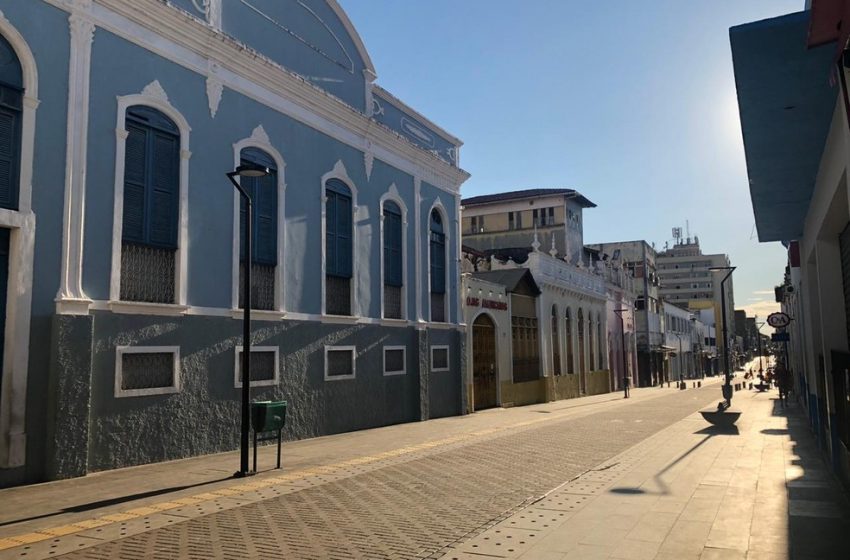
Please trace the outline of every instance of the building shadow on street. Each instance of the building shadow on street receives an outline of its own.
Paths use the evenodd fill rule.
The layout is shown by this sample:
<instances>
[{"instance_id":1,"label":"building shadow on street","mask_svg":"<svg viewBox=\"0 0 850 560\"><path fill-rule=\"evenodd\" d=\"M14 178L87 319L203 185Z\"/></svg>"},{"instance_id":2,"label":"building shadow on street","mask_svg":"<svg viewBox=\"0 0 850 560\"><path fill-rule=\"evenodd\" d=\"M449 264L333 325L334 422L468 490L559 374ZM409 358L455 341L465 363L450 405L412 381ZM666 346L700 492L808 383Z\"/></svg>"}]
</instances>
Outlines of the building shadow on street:
<instances>
[{"instance_id":1,"label":"building shadow on street","mask_svg":"<svg viewBox=\"0 0 850 560\"><path fill-rule=\"evenodd\" d=\"M843 559L850 558L850 498L831 470L826 459L826 451L820 449L800 406L790 400L787 405L782 405L777 397L774 401L773 415L787 417L787 430L761 430L765 435L787 435L790 439L791 452L794 456L790 467L786 467L786 488L788 501L787 518L787 557L794 560L829 559ZM759 523L759 519L753 519L753 524Z\"/></svg>"}]
</instances>

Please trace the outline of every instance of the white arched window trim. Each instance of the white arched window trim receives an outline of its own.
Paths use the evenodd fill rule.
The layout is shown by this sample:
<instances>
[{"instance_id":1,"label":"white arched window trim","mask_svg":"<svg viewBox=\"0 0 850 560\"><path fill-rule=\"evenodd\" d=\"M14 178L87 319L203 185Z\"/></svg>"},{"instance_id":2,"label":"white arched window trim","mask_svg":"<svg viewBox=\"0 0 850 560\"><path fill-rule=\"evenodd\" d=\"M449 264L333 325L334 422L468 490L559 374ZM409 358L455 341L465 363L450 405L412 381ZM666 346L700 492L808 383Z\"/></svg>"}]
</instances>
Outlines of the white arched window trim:
<instances>
[{"instance_id":1,"label":"white arched window trim","mask_svg":"<svg viewBox=\"0 0 850 560\"><path fill-rule=\"evenodd\" d=\"M350 178L342 161L338 160L331 171L322 176L320 186L321 214L321 313L324 318L332 317L343 322L356 321L360 316L358 293L359 266L358 251L358 221L359 207L357 201L358 191L354 181ZM352 276L350 285L351 293L351 316L329 316L326 312L326 203L327 199L326 192L326 183L332 179L340 179L352 192Z\"/></svg>"},{"instance_id":2,"label":"white arched window trim","mask_svg":"<svg viewBox=\"0 0 850 560\"><path fill-rule=\"evenodd\" d=\"M251 136L243 139L233 144L234 156L234 170L241 162L241 152L247 148L257 148L267 153L274 160L277 167L278 210L277 221L277 265L275 271L275 311L251 310L251 315L282 315L285 311L284 259L285 227L285 160L277 149L272 144L261 124L253 131ZM234 189L233 198L233 233L232 256L232 298L231 305L234 316L241 317L242 311L239 307L240 230L239 232L240 193Z\"/></svg>"},{"instance_id":3,"label":"white arched window trim","mask_svg":"<svg viewBox=\"0 0 850 560\"><path fill-rule=\"evenodd\" d=\"M117 97L116 153L115 170L113 222L112 257L109 306L113 311L139 313L154 311L158 314L183 314L187 308L188 242L188 190L189 160L191 156L189 140L191 128L183 115L169 103L167 96L157 80L144 88L143 93ZM125 154L128 134L126 127L126 113L128 108L139 105L150 107L160 111L171 119L177 126L180 132L179 206L178 223L178 245L176 257L175 292L177 301L173 304L120 301L120 284L124 189Z\"/></svg>"},{"instance_id":4,"label":"white arched window trim","mask_svg":"<svg viewBox=\"0 0 850 560\"><path fill-rule=\"evenodd\" d=\"M448 212L438 196L427 212L426 227L426 237L428 256L426 272L428 281L427 297L429 313L427 321L432 322L431 303L431 276L430 272L431 262L430 221L430 216L435 209L440 213L442 220L445 239L444 247L445 255L445 279L446 293L444 299L444 315L445 319L444 323L452 323L453 321L449 314L449 303L451 299L452 287L450 283L449 269L455 270L454 266L450 265L449 256L449 252L450 242L452 237L449 229Z\"/></svg>"},{"instance_id":5,"label":"white arched window trim","mask_svg":"<svg viewBox=\"0 0 850 560\"><path fill-rule=\"evenodd\" d=\"M401 321L406 321L408 317L407 293L408 283L408 254L407 245L408 213L407 208L398 191L395 183L392 183L386 193L379 200L380 212L379 216L380 222L380 268L381 272L380 293L381 317L383 320L385 314L384 305L384 226L384 205L386 201L392 201L396 203L400 209L402 214L402 282L401 299L402 303L401 316ZM399 319L385 319L388 321L399 321Z\"/></svg>"},{"instance_id":6,"label":"white arched window trim","mask_svg":"<svg viewBox=\"0 0 850 560\"><path fill-rule=\"evenodd\" d=\"M30 48L21 34L0 12L0 32L13 48L22 68L24 91L21 128L19 187L19 210L0 209L0 226L10 230L6 323L4 336L4 352L0 388L0 468L21 467L26 463L26 399L30 338L35 218L31 207L36 111L39 105L37 67Z\"/></svg>"}]
</instances>

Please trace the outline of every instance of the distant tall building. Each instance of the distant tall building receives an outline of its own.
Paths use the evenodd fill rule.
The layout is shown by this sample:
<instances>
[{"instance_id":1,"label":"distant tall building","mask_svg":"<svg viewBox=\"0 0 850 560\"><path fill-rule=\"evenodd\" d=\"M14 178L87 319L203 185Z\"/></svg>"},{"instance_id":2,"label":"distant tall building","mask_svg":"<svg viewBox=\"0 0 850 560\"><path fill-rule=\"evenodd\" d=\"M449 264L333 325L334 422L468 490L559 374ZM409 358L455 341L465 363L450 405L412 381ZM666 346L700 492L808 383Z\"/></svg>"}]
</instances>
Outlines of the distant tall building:
<instances>
[{"instance_id":1,"label":"distant tall building","mask_svg":"<svg viewBox=\"0 0 850 560\"><path fill-rule=\"evenodd\" d=\"M698 313L700 320L709 324L715 324L718 332L718 352L723 352L722 320L720 282L727 272L711 272L710 267L730 267L729 257L724 254L703 254L698 237L678 238L673 246L657 254L657 270L660 283L659 292L661 299L684 307L693 312ZM733 277L725 282L728 337L735 339L735 324L733 286Z\"/></svg>"}]
</instances>

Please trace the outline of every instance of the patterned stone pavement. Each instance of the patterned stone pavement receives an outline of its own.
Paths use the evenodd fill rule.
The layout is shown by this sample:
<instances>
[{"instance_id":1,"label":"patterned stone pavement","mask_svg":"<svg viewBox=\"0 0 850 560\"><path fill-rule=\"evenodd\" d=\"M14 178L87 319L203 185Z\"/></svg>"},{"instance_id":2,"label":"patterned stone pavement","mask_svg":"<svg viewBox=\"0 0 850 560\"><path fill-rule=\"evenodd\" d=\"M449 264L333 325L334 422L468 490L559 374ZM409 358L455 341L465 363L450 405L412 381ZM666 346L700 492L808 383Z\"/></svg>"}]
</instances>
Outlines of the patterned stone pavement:
<instances>
[{"instance_id":1,"label":"patterned stone pavement","mask_svg":"<svg viewBox=\"0 0 850 560\"><path fill-rule=\"evenodd\" d=\"M215 501L150 507L150 515L137 516L82 532L0 552L0 558L132 559L149 558L231 559L246 558L340 559L345 558L440 558L449 551L528 506L556 488L718 399L718 385L683 391L656 389L664 395L606 408L576 417L546 419L547 410L540 410L541 420L491 434L480 432L478 436L457 438L449 445L387 455L385 459L362 466L353 461L342 467L317 473L308 480L283 477L244 487L230 496L218 494Z\"/></svg>"}]
</instances>

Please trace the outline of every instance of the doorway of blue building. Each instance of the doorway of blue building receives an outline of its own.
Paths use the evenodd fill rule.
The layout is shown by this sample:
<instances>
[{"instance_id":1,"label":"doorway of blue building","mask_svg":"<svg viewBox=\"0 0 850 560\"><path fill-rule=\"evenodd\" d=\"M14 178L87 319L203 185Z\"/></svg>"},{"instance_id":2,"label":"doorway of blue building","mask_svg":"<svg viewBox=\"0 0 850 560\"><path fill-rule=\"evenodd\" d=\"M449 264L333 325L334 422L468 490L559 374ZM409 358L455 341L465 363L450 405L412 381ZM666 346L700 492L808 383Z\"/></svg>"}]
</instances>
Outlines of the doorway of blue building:
<instances>
[{"instance_id":1,"label":"doorway of blue building","mask_svg":"<svg viewBox=\"0 0 850 560\"><path fill-rule=\"evenodd\" d=\"M497 403L496 339L496 329L493 321L488 314L480 314L473 323L473 396L474 410L496 407Z\"/></svg>"},{"instance_id":2,"label":"doorway of blue building","mask_svg":"<svg viewBox=\"0 0 850 560\"><path fill-rule=\"evenodd\" d=\"M0 367L2 367L4 352L5 330L7 303L9 259L9 250L10 230L6 229L0 228ZM2 382L2 375L0 375L0 382Z\"/></svg>"}]
</instances>

